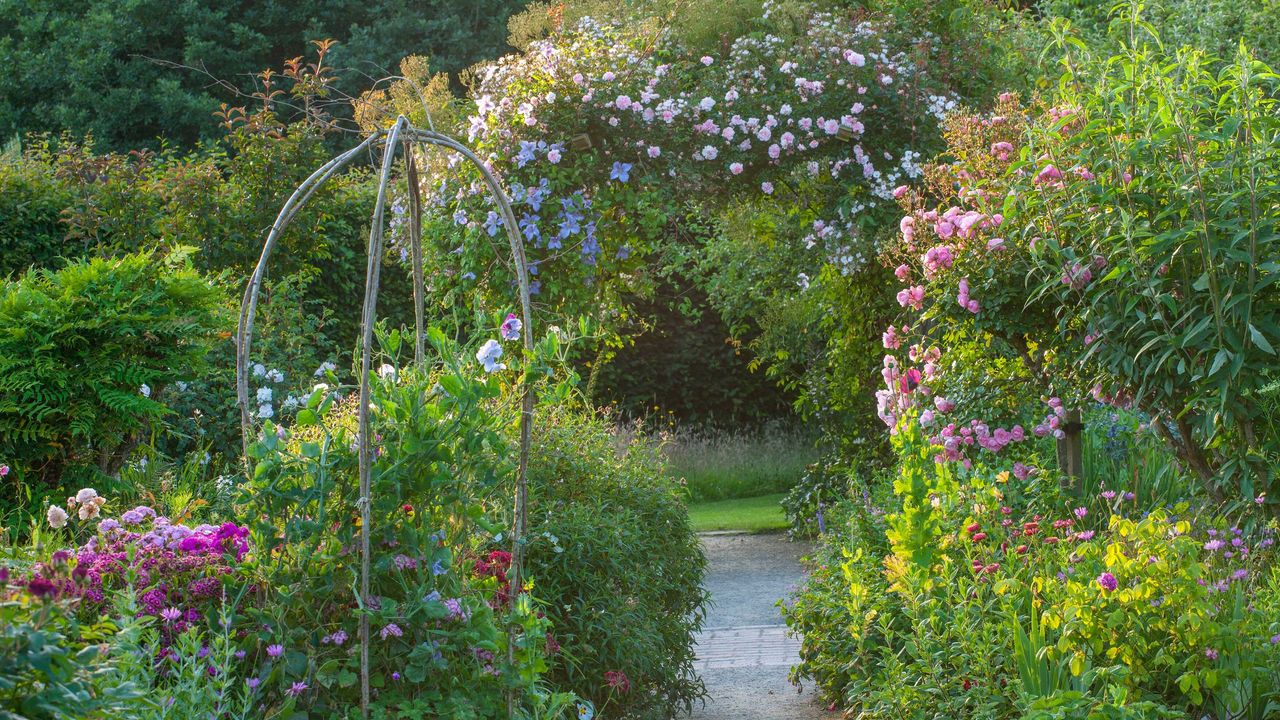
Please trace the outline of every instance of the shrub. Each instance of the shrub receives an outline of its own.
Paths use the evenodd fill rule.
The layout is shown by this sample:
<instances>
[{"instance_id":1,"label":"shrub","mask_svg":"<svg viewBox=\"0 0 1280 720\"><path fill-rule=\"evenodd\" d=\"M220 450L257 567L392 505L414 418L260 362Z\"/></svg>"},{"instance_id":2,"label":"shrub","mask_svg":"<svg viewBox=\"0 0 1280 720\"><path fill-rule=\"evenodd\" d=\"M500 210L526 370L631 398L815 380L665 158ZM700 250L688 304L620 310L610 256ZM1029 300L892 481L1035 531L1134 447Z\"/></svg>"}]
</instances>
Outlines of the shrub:
<instances>
[{"instance_id":1,"label":"shrub","mask_svg":"<svg viewBox=\"0 0 1280 720\"><path fill-rule=\"evenodd\" d=\"M0 718L7 720L51 720L55 718L125 716L142 698L143 689L135 683L119 681L113 674L112 658L99 644L85 641L101 639L114 628L104 622L82 627L74 618L71 609L39 590L35 594L17 584L6 568L0 565Z\"/></svg>"},{"instance_id":2,"label":"shrub","mask_svg":"<svg viewBox=\"0 0 1280 720\"><path fill-rule=\"evenodd\" d=\"M181 251L163 255L139 253L112 260L91 260L72 264L58 271L36 270L5 286L0 296L0 455L11 467L0 502L32 504L62 483L91 485L118 470L145 431L161 426L169 410L158 395L168 385L197 375L216 333L228 330L223 293L192 268Z\"/></svg>"},{"instance_id":3,"label":"shrub","mask_svg":"<svg viewBox=\"0 0 1280 720\"><path fill-rule=\"evenodd\" d=\"M1187 504L1143 513L1130 495L1107 490L1095 496L1071 497L994 465L932 464L929 441L910 431L907 418L895 440L903 459L892 504L902 509L884 517L889 547L876 540L879 512L853 503L848 526L818 553L811 578L785 615L792 629L806 634L795 678L814 677L826 696L873 717L933 716L1024 717L1269 717L1275 708L1280 639L1277 611L1275 525L1246 525L1210 508L1193 509Z\"/></svg>"},{"instance_id":4,"label":"shrub","mask_svg":"<svg viewBox=\"0 0 1280 720\"><path fill-rule=\"evenodd\" d=\"M592 701L601 716L657 720L687 709L705 693L694 667L693 635L702 625L707 596L701 585L706 562L687 517L681 486L664 473L662 453L654 442L640 437L620 449L603 422L568 409L547 407L540 411L530 472L531 534L528 561L536 595L544 601L561 652L548 676L552 683Z\"/></svg>"},{"instance_id":5,"label":"shrub","mask_svg":"<svg viewBox=\"0 0 1280 720\"><path fill-rule=\"evenodd\" d=\"M952 401L947 412L974 417L994 408L961 403L989 381L984 368L1010 362L1024 366L1016 384L1025 399L1048 392L1053 413L1042 429L1057 435L1069 420L1059 407L1081 408L1088 397L1145 412L1177 458L1217 497L1255 497L1272 482L1275 448L1258 395L1269 384L1280 337L1280 312L1271 257L1277 240L1280 152L1273 73L1242 48L1218 73L1212 60L1192 48L1170 51L1148 44L1128 46L1116 57L1099 58L1064 38L1072 60L1053 97L1026 109L1015 95L1005 94L989 116L956 116L948 122L948 161L929 170L925 195L905 191L901 238L886 256L906 285L898 302L920 313L905 327L885 332L886 348L910 347L913 364L886 369L915 377ZM985 353L939 357L958 334L970 337ZM979 370L967 378L953 368L966 365ZM891 387L885 398L908 394Z\"/></svg>"}]
</instances>

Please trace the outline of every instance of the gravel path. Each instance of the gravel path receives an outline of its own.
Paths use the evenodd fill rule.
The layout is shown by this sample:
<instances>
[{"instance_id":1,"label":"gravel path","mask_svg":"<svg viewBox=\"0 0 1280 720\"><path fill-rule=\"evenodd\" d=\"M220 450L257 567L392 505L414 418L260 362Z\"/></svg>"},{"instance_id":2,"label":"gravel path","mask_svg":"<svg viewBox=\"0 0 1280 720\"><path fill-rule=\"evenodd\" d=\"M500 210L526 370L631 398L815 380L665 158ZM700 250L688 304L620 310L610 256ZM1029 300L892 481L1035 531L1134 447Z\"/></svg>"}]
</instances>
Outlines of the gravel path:
<instances>
[{"instance_id":1,"label":"gravel path","mask_svg":"<svg viewBox=\"0 0 1280 720\"><path fill-rule=\"evenodd\" d=\"M803 579L798 559L809 550L808 544L788 542L783 535L704 535L702 540L710 564L705 583L713 598L703 633L699 636L698 665L709 694L706 704L694 710L689 720L827 720L837 717L820 708L811 690L800 693L786 680L789 667L797 661L799 642L786 636L784 623L776 603Z\"/></svg>"}]
</instances>

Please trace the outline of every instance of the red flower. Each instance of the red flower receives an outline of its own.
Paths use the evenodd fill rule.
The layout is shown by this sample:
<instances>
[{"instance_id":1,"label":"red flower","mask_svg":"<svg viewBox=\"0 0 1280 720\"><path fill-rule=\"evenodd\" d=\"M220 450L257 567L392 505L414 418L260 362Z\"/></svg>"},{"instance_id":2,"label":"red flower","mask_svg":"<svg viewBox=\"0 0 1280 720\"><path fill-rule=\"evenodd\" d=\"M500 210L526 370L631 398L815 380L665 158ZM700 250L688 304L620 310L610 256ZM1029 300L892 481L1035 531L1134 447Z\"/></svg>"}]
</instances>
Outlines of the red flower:
<instances>
[{"instance_id":1,"label":"red flower","mask_svg":"<svg viewBox=\"0 0 1280 720\"><path fill-rule=\"evenodd\" d=\"M1039 528L1037 522L1028 522L1023 524L1023 535L1030 536L1036 534Z\"/></svg>"},{"instance_id":2,"label":"red flower","mask_svg":"<svg viewBox=\"0 0 1280 720\"><path fill-rule=\"evenodd\" d=\"M402 511L412 514L413 512L413 506L407 503L401 506Z\"/></svg>"},{"instance_id":3,"label":"red flower","mask_svg":"<svg viewBox=\"0 0 1280 720\"><path fill-rule=\"evenodd\" d=\"M1059 542L1059 538L1052 536L1045 538L1044 542L1047 544L1055 544Z\"/></svg>"},{"instance_id":4,"label":"red flower","mask_svg":"<svg viewBox=\"0 0 1280 720\"><path fill-rule=\"evenodd\" d=\"M981 530L981 526L978 522L974 522L966 527L966 531L972 534L977 533Z\"/></svg>"},{"instance_id":5,"label":"red flower","mask_svg":"<svg viewBox=\"0 0 1280 720\"><path fill-rule=\"evenodd\" d=\"M1028 545L1022 544L1024 545L1019 545L1016 549L1017 554L1025 554L1028 549Z\"/></svg>"},{"instance_id":6,"label":"red flower","mask_svg":"<svg viewBox=\"0 0 1280 720\"><path fill-rule=\"evenodd\" d=\"M622 693L627 693L630 689L630 684L628 679L624 672L620 671L608 671L604 673L604 678L609 687L617 690Z\"/></svg>"},{"instance_id":7,"label":"red flower","mask_svg":"<svg viewBox=\"0 0 1280 720\"><path fill-rule=\"evenodd\" d=\"M972 684L970 680L966 678L963 680L962 685L964 690L967 691L971 688Z\"/></svg>"},{"instance_id":8,"label":"red flower","mask_svg":"<svg viewBox=\"0 0 1280 720\"><path fill-rule=\"evenodd\" d=\"M975 542L980 542L986 539L987 535L985 534L987 533L980 532L973 534L972 539Z\"/></svg>"}]
</instances>

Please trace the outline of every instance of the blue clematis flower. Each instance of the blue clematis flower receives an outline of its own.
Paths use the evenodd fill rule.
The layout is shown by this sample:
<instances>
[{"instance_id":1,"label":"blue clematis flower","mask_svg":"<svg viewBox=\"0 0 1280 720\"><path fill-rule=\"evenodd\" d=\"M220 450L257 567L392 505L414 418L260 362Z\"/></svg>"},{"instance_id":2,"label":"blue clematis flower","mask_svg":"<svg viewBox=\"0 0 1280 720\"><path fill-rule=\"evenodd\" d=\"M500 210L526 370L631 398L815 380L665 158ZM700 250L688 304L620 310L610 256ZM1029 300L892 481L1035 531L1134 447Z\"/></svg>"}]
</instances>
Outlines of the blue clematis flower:
<instances>
[{"instance_id":1,"label":"blue clematis flower","mask_svg":"<svg viewBox=\"0 0 1280 720\"><path fill-rule=\"evenodd\" d=\"M612 165L610 179L625 183L629 180L629 173L633 165L630 163L623 163L616 160Z\"/></svg>"}]
</instances>

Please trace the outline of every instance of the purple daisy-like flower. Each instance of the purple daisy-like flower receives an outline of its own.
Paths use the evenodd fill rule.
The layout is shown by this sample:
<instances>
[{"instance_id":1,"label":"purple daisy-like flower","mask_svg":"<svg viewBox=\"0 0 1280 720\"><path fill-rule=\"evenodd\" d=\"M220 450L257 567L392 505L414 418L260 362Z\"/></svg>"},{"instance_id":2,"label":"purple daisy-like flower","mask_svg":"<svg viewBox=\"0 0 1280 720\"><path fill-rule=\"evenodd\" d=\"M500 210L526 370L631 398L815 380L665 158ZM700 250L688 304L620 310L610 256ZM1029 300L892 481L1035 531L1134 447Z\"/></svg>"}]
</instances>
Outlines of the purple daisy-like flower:
<instances>
[{"instance_id":1,"label":"purple daisy-like flower","mask_svg":"<svg viewBox=\"0 0 1280 720\"><path fill-rule=\"evenodd\" d=\"M1097 577L1096 582L1104 591L1111 592L1117 589L1118 585L1118 582L1114 575L1109 572L1104 572Z\"/></svg>"},{"instance_id":2,"label":"purple daisy-like flower","mask_svg":"<svg viewBox=\"0 0 1280 720\"><path fill-rule=\"evenodd\" d=\"M302 681L298 681L293 683L286 693L293 697L297 697L309 688L308 684Z\"/></svg>"},{"instance_id":3,"label":"purple daisy-like flower","mask_svg":"<svg viewBox=\"0 0 1280 720\"><path fill-rule=\"evenodd\" d=\"M246 679L246 684L249 689L252 690L256 689L260 683L260 679L255 677L251 677Z\"/></svg>"},{"instance_id":4,"label":"purple daisy-like flower","mask_svg":"<svg viewBox=\"0 0 1280 720\"><path fill-rule=\"evenodd\" d=\"M160 615L162 619L169 623L175 622L181 618L183 614L178 608L170 607L161 611Z\"/></svg>"},{"instance_id":5,"label":"purple daisy-like flower","mask_svg":"<svg viewBox=\"0 0 1280 720\"><path fill-rule=\"evenodd\" d=\"M396 623L390 623L380 630L381 639L385 640L389 637L403 637L403 630Z\"/></svg>"},{"instance_id":6,"label":"purple daisy-like flower","mask_svg":"<svg viewBox=\"0 0 1280 720\"><path fill-rule=\"evenodd\" d=\"M266 649L267 655L272 658L278 658L283 654L284 648L278 644L271 644Z\"/></svg>"}]
</instances>

